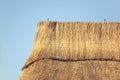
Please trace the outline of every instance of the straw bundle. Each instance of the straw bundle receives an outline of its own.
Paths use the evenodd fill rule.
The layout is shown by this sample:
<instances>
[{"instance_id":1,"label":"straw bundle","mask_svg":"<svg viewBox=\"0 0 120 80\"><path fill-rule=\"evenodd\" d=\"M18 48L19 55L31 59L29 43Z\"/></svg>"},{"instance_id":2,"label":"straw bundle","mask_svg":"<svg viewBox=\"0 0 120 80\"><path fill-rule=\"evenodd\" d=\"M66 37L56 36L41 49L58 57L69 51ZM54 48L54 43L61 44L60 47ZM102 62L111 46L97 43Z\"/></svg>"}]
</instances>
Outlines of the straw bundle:
<instances>
[{"instance_id":1,"label":"straw bundle","mask_svg":"<svg viewBox=\"0 0 120 80\"><path fill-rule=\"evenodd\" d=\"M118 22L106 22L102 23L98 22L60 22L48 21L38 22L35 38L31 53L25 64L22 69L22 72L19 78L19 80L97 80L116 80L120 79L120 42L119 44L120 38L120 23Z\"/></svg>"}]
</instances>

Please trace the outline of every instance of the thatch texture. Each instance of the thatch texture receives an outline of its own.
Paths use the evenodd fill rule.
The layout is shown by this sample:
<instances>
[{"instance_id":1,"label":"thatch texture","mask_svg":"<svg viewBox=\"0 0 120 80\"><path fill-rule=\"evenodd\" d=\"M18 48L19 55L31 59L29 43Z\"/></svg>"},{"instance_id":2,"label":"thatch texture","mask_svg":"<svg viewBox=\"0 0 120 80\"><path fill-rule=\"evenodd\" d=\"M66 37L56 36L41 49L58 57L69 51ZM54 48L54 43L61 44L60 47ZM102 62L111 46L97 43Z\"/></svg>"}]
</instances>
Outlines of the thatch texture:
<instances>
[{"instance_id":1,"label":"thatch texture","mask_svg":"<svg viewBox=\"0 0 120 80\"><path fill-rule=\"evenodd\" d=\"M22 72L19 78L19 80L120 80L120 29L120 23L118 22L102 22L104 23L96 22L61 22L45 21L43 22L39 22L37 26L37 30L36 33L32 50L30 55L22 69Z\"/></svg>"}]
</instances>

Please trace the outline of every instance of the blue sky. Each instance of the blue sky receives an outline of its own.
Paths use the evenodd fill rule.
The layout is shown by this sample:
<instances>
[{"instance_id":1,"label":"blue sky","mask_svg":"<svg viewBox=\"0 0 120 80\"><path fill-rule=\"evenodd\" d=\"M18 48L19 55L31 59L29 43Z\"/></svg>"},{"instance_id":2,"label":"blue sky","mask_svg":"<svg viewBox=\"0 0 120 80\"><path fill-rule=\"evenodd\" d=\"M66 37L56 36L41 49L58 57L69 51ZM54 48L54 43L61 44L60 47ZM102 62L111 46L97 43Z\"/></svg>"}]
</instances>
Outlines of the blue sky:
<instances>
[{"instance_id":1,"label":"blue sky","mask_svg":"<svg viewBox=\"0 0 120 80\"><path fill-rule=\"evenodd\" d=\"M105 19L108 21L120 22L120 0L0 0L0 80L16 80L18 77L21 71L21 69L31 51L32 46L36 28L37 21L38 22L43 20L47 20L48 17L50 20L61 21L93 21L97 22L98 21L103 22L104 18Z\"/></svg>"}]
</instances>

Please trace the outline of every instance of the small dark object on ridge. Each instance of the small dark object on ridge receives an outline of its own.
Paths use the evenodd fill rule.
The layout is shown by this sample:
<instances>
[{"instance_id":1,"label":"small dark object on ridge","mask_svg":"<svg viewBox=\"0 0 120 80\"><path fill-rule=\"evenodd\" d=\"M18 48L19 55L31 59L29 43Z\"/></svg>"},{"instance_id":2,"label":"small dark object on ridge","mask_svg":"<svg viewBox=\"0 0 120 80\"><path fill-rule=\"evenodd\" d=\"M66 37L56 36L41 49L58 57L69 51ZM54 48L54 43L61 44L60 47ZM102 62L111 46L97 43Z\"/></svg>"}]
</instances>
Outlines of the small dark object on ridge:
<instances>
[{"instance_id":1,"label":"small dark object on ridge","mask_svg":"<svg viewBox=\"0 0 120 80\"><path fill-rule=\"evenodd\" d=\"M46 19L49 21L49 18Z\"/></svg>"},{"instance_id":2,"label":"small dark object on ridge","mask_svg":"<svg viewBox=\"0 0 120 80\"><path fill-rule=\"evenodd\" d=\"M104 22L106 22L106 19L104 19Z\"/></svg>"}]
</instances>

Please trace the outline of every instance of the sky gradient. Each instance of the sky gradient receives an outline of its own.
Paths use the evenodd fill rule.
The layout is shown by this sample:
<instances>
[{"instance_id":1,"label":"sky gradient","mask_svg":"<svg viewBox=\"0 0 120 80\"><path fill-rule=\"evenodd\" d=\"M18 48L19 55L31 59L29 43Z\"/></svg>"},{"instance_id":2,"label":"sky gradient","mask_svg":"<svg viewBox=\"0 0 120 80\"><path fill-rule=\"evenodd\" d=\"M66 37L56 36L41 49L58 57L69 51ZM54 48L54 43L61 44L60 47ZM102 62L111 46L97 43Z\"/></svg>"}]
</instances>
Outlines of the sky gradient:
<instances>
[{"instance_id":1,"label":"sky gradient","mask_svg":"<svg viewBox=\"0 0 120 80\"><path fill-rule=\"evenodd\" d=\"M36 24L40 21L47 20L48 17L50 20L59 21L84 21L99 22L103 22L105 18L107 20L105 21L116 22L120 22L120 0L18 0L0 0L0 80L17 80L18 77L21 71L21 69L29 55L31 51L35 33L36 28Z\"/></svg>"}]
</instances>

